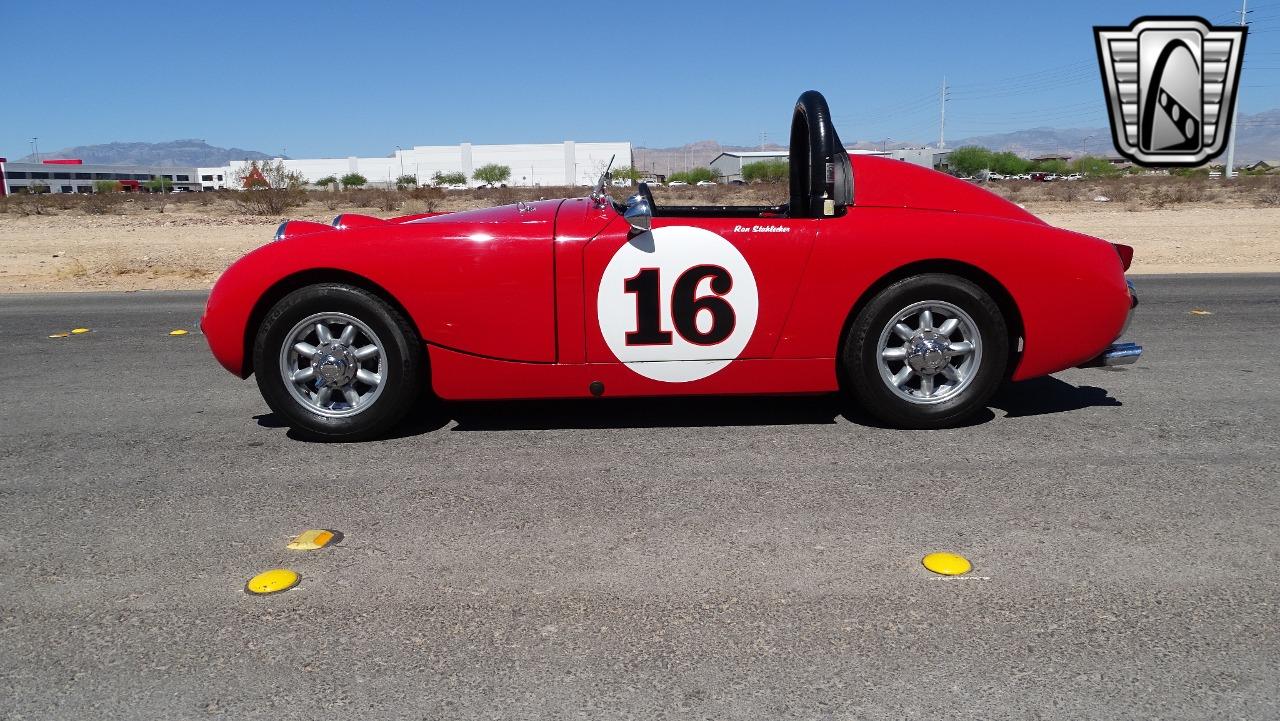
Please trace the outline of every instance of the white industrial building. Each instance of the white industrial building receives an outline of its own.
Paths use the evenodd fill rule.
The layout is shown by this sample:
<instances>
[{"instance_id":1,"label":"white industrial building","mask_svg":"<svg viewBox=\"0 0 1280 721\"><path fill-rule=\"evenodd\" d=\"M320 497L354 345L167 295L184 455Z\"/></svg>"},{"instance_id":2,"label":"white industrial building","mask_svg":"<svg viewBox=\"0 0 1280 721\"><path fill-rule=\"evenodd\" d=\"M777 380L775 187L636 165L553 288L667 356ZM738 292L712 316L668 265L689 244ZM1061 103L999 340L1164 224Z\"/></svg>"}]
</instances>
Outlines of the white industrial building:
<instances>
[{"instance_id":1,"label":"white industrial building","mask_svg":"<svg viewBox=\"0 0 1280 721\"><path fill-rule=\"evenodd\" d=\"M174 190L192 191L202 189L196 177L197 169L192 167L156 166L129 166L85 163L77 159L56 159L37 162L10 162L0 157L0 196L24 193L92 193L94 181L115 181L122 190L137 191L147 182L161 177L171 182L167 185Z\"/></svg>"},{"instance_id":2,"label":"white industrial building","mask_svg":"<svg viewBox=\"0 0 1280 721\"><path fill-rule=\"evenodd\" d=\"M470 185L478 185L471 177L476 169L491 163L510 167L511 174L507 184L513 186L557 186L593 184L612 158L614 167L632 166L632 148L630 142L585 142L565 141L560 143L484 145L467 143L447 146L418 146L396 151L391 157L310 159L287 159L282 161L287 170L300 172L310 184L329 176L339 178L350 173L358 173L366 178L370 186L392 186L400 175L413 175L420 185L430 183L434 173L464 173ZM235 161L221 168L202 168L198 170L204 189L236 188L236 176L250 161Z\"/></svg>"}]
</instances>

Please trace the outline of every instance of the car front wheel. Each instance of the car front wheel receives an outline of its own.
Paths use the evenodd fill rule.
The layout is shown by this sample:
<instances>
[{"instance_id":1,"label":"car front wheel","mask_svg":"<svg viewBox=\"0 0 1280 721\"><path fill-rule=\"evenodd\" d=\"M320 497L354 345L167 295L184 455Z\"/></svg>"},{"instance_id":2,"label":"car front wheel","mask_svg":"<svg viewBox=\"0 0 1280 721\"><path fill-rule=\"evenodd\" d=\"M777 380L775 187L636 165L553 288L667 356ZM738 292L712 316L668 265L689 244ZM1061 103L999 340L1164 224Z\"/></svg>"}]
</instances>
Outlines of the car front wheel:
<instances>
[{"instance_id":1,"label":"car front wheel","mask_svg":"<svg viewBox=\"0 0 1280 721\"><path fill-rule=\"evenodd\" d=\"M961 277L944 274L924 274L897 281L873 297L857 314L845 339L842 360L849 390L864 410L895 427L918 429L940 428L958 424L983 407L1002 382L1008 358L1008 331L998 305L981 287Z\"/></svg>"},{"instance_id":2,"label":"car front wheel","mask_svg":"<svg viewBox=\"0 0 1280 721\"><path fill-rule=\"evenodd\" d=\"M255 337L253 352L255 375L261 392L270 407L293 427L315 438L330 440L360 440L381 435L402 419L421 395L425 364L424 351L416 331L397 310L375 294L347 284L325 283L294 290L276 303L265 316Z\"/></svg>"}]
</instances>

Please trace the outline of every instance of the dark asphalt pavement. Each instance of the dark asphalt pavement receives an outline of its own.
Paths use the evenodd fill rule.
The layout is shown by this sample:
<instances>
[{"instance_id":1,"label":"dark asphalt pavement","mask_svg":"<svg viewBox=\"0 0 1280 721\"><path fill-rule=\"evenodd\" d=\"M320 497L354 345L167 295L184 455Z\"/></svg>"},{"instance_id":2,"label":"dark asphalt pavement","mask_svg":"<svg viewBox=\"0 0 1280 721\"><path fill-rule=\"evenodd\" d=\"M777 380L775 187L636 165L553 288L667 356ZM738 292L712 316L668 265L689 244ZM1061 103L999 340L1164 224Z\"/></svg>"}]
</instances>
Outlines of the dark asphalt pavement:
<instances>
[{"instance_id":1,"label":"dark asphalt pavement","mask_svg":"<svg viewBox=\"0 0 1280 721\"><path fill-rule=\"evenodd\" d=\"M451 406L444 421L426 413L391 440L331 446L296 440L270 416L252 381L239 381L217 367L200 336L169 337L171 328L193 328L204 298L196 293L0 296L5 402L0 405L0 719L403 718L853 719L858 718L1266 719L1280 717L1280 487L1280 276L1136 277L1142 303L1129 336L1147 347L1143 361L1124 370L1075 370L1011 387L973 426L945 431L903 433L850 421L832 398L486 404ZM268 598L241 591L250 576L279 565L302 573L300 587ZM932 550L958 550L975 563L968 578L930 575L919 559ZM310 527L345 532L339 545L309 554L284 549L291 536ZM89 335L53 340L46 335L77 326L93 328Z\"/></svg>"}]
</instances>

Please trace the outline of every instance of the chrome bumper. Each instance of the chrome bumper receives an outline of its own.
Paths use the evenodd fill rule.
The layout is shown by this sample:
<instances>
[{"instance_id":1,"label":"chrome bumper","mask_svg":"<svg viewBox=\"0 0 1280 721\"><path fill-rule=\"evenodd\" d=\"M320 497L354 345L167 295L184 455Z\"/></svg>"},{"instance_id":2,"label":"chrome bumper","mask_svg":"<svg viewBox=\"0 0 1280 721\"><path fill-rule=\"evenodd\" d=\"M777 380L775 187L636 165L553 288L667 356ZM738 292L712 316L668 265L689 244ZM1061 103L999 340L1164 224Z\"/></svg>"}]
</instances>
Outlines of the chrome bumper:
<instances>
[{"instance_id":1,"label":"chrome bumper","mask_svg":"<svg viewBox=\"0 0 1280 721\"><path fill-rule=\"evenodd\" d=\"M1098 356L1079 366L1081 368L1120 366L1136 363L1141 357L1143 350L1142 346L1131 342L1114 342ZM1130 310L1120 334L1127 332L1134 310L1138 305L1138 299L1132 281L1127 281L1130 297Z\"/></svg>"},{"instance_id":2,"label":"chrome bumper","mask_svg":"<svg viewBox=\"0 0 1280 721\"><path fill-rule=\"evenodd\" d=\"M1140 345L1134 343L1127 342L1112 344L1100 355L1080 366L1081 368L1129 365L1137 362L1142 355L1143 349Z\"/></svg>"}]
</instances>

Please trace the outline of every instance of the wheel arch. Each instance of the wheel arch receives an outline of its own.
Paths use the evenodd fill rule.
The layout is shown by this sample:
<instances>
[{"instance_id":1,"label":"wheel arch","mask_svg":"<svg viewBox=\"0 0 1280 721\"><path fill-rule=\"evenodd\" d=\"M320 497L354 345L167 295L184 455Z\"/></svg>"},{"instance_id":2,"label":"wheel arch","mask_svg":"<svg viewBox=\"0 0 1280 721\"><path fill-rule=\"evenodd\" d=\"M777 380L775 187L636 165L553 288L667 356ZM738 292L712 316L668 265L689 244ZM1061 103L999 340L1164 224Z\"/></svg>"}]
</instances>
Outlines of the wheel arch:
<instances>
[{"instance_id":1,"label":"wheel arch","mask_svg":"<svg viewBox=\"0 0 1280 721\"><path fill-rule=\"evenodd\" d=\"M343 283L360 288L377 296L390 305L411 323L421 339L421 330L416 320L394 296L378 283L362 275L345 270L333 268L313 268L291 274L277 281L259 296L250 314L245 327L243 341L244 357L241 377L247 377L254 372L253 363L253 343L263 319L276 303L291 292L307 286L323 283Z\"/></svg>"},{"instance_id":2,"label":"wheel arch","mask_svg":"<svg viewBox=\"0 0 1280 721\"><path fill-rule=\"evenodd\" d=\"M1017 367L1022 351L1022 341L1025 337L1021 312L1012 295L1002 283L986 271L974 265L956 260L939 258L916 261L899 267L881 276L861 293L846 316L836 342L835 356L838 376L842 385L845 381L841 360L843 345L856 316L869 301L886 288L894 283L913 276L931 273L943 273L963 278L976 284L991 296L999 308L1006 322L1009 344L1009 356L1005 374L1006 379L1012 376Z\"/></svg>"}]
</instances>

